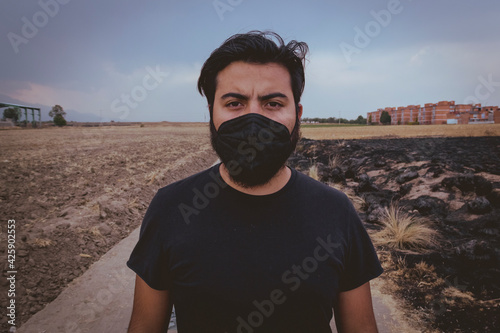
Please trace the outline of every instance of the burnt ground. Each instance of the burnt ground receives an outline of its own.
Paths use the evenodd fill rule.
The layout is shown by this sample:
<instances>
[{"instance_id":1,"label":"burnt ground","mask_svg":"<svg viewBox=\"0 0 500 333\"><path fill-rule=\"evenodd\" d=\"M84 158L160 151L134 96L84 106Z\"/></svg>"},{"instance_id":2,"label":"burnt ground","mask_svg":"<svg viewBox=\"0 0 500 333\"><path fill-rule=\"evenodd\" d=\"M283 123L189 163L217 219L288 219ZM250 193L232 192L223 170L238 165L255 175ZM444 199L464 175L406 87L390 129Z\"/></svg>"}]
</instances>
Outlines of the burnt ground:
<instances>
[{"instance_id":1,"label":"burnt ground","mask_svg":"<svg viewBox=\"0 0 500 333\"><path fill-rule=\"evenodd\" d=\"M303 139L299 142L296 152L289 160L290 165L306 173L313 164L317 166L319 180L341 189L351 195L370 235L381 229L380 219L385 207L397 202L408 214L425 219L439 232L439 245L424 251L396 250L380 245L376 246L385 271L381 278L386 281L387 289L401 298L409 314L418 312L422 321L428 326L428 332L500 332L500 137L460 137L452 138L373 139L368 140L318 141Z\"/></svg>"}]
</instances>

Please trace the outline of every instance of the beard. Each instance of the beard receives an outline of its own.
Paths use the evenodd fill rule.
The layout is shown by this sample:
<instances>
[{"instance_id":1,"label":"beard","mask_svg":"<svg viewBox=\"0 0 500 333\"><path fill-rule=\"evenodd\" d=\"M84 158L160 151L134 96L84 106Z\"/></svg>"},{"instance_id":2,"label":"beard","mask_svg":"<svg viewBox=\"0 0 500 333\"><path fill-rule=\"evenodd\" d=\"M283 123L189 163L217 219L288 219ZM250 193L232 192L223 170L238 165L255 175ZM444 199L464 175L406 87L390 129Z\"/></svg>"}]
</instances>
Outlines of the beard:
<instances>
[{"instance_id":1,"label":"beard","mask_svg":"<svg viewBox=\"0 0 500 333\"><path fill-rule=\"evenodd\" d=\"M221 144L220 136L215 128L211 115L210 124L211 145L228 171L232 181L245 188L251 188L267 184L274 177L285 167L286 162L295 149L300 136L300 119L296 117L294 128L289 135L288 129L286 129L286 137L283 133L279 144L274 140L267 140L259 141L255 139L254 146L263 147L261 150L255 149L253 151L254 155L250 158L244 154L245 149L241 149L241 141L239 148L235 149L238 144L229 145ZM276 123L280 128L287 128L282 124ZM263 128L264 131L269 128ZM267 119L271 122L273 120ZM247 138L242 141L245 142ZM220 130L223 124L221 124Z\"/></svg>"}]
</instances>

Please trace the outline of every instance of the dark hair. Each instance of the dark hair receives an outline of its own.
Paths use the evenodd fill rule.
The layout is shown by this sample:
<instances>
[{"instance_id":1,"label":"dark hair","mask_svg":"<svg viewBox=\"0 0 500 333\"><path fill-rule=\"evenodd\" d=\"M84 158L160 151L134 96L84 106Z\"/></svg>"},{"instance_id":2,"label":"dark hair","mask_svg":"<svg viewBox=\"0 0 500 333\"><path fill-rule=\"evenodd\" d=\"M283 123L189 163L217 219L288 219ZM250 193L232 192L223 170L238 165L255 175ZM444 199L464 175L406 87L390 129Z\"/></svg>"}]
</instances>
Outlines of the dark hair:
<instances>
[{"instance_id":1,"label":"dark hair","mask_svg":"<svg viewBox=\"0 0 500 333\"><path fill-rule=\"evenodd\" d=\"M236 61L240 61L263 64L270 63L277 63L286 67L290 74L292 91L294 96L294 100L296 105L300 102L300 98L304 89L305 81L304 69L305 63L305 57L308 51L308 47L306 43L293 40L285 45L284 41L278 34L268 31L251 31L247 33L234 35L227 39L220 47L213 51L209 58L204 62L198 81L198 90L201 94L206 96L209 105L213 106L215 95L218 73L231 63ZM273 36L277 43L272 40Z\"/></svg>"}]
</instances>

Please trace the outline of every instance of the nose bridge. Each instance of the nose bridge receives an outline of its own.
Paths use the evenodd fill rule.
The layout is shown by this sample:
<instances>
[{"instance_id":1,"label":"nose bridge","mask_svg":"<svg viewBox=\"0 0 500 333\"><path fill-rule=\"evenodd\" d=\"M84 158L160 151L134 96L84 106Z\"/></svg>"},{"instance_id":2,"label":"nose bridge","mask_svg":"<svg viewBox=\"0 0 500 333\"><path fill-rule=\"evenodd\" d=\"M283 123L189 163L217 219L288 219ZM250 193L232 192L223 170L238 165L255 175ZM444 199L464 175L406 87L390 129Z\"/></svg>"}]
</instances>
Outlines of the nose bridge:
<instances>
[{"instance_id":1,"label":"nose bridge","mask_svg":"<svg viewBox=\"0 0 500 333\"><path fill-rule=\"evenodd\" d=\"M253 113L262 114L261 104L259 100L256 98L251 98L248 102L248 108L247 106L248 112L249 113Z\"/></svg>"}]
</instances>

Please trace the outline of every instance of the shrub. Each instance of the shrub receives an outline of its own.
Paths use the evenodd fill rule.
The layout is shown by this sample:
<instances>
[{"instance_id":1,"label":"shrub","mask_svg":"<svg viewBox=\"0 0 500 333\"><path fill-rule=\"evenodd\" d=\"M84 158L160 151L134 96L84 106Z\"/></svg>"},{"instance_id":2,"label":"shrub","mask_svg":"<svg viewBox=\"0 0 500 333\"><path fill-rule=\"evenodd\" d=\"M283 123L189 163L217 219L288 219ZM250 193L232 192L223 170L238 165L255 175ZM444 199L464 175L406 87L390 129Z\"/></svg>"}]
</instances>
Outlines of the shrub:
<instances>
[{"instance_id":1,"label":"shrub","mask_svg":"<svg viewBox=\"0 0 500 333\"><path fill-rule=\"evenodd\" d=\"M17 123L20 117L20 113L19 109L15 108L8 108L3 111L3 119L13 119L11 120L15 123Z\"/></svg>"},{"instance_id":2,"label":"shrub","mask_svg":"<svg viewBox=\"0 0 500 333\"><path fill-rule=\"evenodd\" d=\"M390 114L386 111L383 111L381 114L380 118L380 122L385 125L387 124L391 124L391 118Z\"/></svg>"},{"instance_id":3,"label":"shrub","mask_svg":"<svg viewBox=\"0 0 500 333\"><path fill-rule=\"evenodd\" d=\"M65 126L67 123L63 116L60 114L56 114L58 115L55 115L53 120L55 125L58 126Z\"/></svg>"},{"instance_id":4,"label":"shrub","mask_svg":"<svg viewBox=\"0 0 500 333\"><path fill-rule=\"evenodd\" d=\"M402 211L400 207L393 203L389 207L385 207L385 211L380 221L383 225L383 229L373 235L374 242L379 245L386 246L393 249L424 250L438 246L438 232L430 227L426 220L412 216L407 213Z\"/></svg>"}]
</instances>

